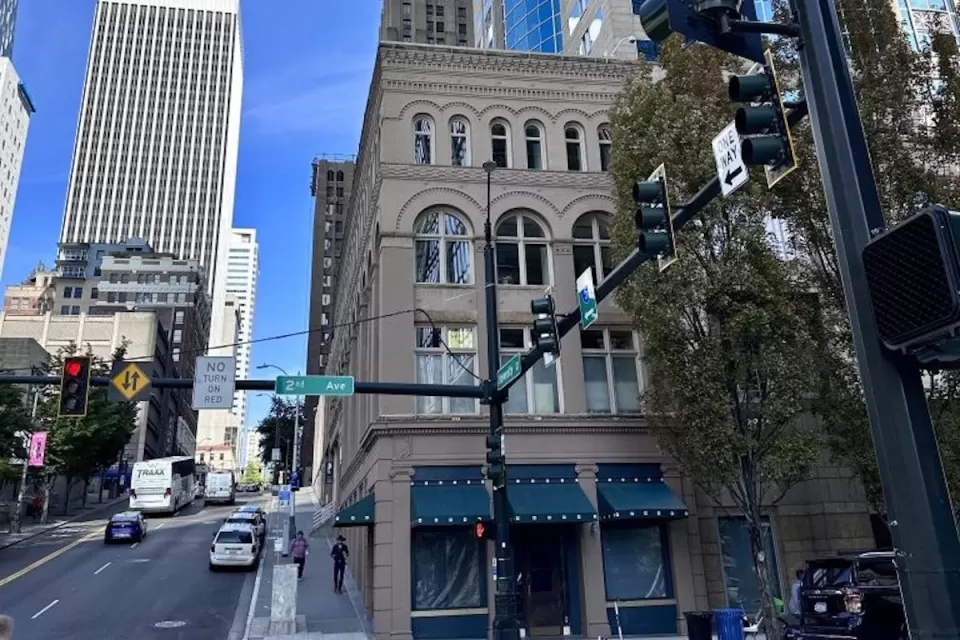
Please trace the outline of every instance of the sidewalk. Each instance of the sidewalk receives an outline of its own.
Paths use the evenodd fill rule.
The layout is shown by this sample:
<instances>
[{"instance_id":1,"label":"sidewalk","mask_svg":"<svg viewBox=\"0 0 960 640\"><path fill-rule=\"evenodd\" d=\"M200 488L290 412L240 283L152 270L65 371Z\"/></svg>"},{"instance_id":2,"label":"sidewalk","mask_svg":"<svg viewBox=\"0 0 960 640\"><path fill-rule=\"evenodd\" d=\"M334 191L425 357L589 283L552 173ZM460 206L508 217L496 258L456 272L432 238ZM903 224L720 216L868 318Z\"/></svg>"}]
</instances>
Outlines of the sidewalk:
<instances>
[{"instance_id":1,"label":"sidewalk","mask_svg":"<svg viewBox=\"0 0 960 640\"><path fill-rule=\"evenodd\" d=\"M273 567L276 563L289 564L292 560L274 553L274 539L281 536L288 511L278 514L274 505L268 518L269 529L259 589L248 640L367 640L371 626L364 613L364 606L354 578L348 569L344 582L345 594L340 595L333 593L333 568L329 553L333 543L330 530L325 528L309 539L311 547L303 578L298 584L296 634L272 635L270 628L270 615ZM296 493L296 527L309 536L313 523L313 514L321 506L311 487L305 487ZM284 541L284 552L289 547L288 541Z\"/></svg>"},{"instance_id":2,"label":"sidewalk","mask_svg":"<svg viewBox=\"0 0 960 640\"><path fill-rule=\"evenodd\" d=\"M125 493L123 496L111 500L107 500L102 503L92 503L81 509L77 513L66 515L49 515L47 524L41 524L32 518L23 517L20 534L8 533L8 526L4 525L0 532L0 549L5 549L48 532L56 530L65 526L91 517L102 511L106 511L129 500Z\"/></svg>"}]
</instances>

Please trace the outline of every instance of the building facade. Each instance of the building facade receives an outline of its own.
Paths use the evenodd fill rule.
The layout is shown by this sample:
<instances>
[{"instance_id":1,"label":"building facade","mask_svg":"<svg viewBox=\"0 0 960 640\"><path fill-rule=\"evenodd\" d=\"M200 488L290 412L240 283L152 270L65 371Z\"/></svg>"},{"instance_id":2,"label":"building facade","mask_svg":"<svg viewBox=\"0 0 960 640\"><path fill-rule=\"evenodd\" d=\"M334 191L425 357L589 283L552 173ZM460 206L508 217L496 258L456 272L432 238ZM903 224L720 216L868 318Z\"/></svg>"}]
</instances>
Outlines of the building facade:
<instances>
[{"instance_id":1,"label":"building facade","mask_svg":"<svg viewBox=\"0 0 960 640\"><path fill-rule=\"evenodd\" d=\"M204 269L213 312L211 327L222 323L226 261L232 228L243 76L239 0L97 0L60 240L64 243L85 242L118 242L131 237L143 238L158 251L198 261Z\"/></svg>"},{"instance_id":2,"label":"building facade","mask_svg":"<svg viewBox=\"0 0 960 640\"><path fill-rule=\"evenodd\" d=\"M614 206L609 167L608 111L632 64L597 59L381 43L364 123L354 191L347 214L329 371L375 381L476 384L490 369L532 345L530 302L552 286L560 310L577 307L575 278L590 266L599 279L611 270L610 227ZM512 540L527 635L610 637L617 606L623 635L672 635L684 630L683 612L733 604L757 607L745 522L732 509L715 507L659 447L646 422L640 400L646 380L641 340L612 299L600 303L598 324L566 337L560 359L551 368L539 363L511 390L505 416ZM329 496L339 510L334 522L351 542L351 563L378 638L487 638L492 620L491 542L478 539L474 524L490 518L490 490L482 467L489 420L476 400L379 395L326 399L325 459L332 471ZM863 492L848 472L825 468L817 478L796 488L768 517L767 537L775 588L785 595L791 570L808 555L873 546L872 531ZM480 164L493 158L489 209L496 241L500 361L487 363L482 238L487 206L487 175Z\"/></svg>"},{"instance_id":3,"label":"building facade","mask_svg":"<svg viewBox=\"0 0 960 640\"><path fill-rule=\"evenodd\" d=\"M3 269L21 171L27 135L31 118L35 110L34 106L10 58L0 56L0 276ZM0 30L3 29L4 14L0 13ZM1 30L0 38L6 37ZM0 47L4 43L0 39ZM4 9L0 5L0 12Z\"/></svg>"},{"instance_id":4,"label":"building facade","mask_svg":"<svg viewBox=\"0 0 960 640\"><path fill-rule=\"evenodd\" d=\"M238 325L235 338L229 342L223 342L218 344L235 344L236 364L236 379L248 379L251 368L252 346L256 303L257 287L259 276L259 248L255 228L234 228L231 235L226 276L227 294L235 299ZM247 412L247 401L246 392L238 391L234 397L233 411L241 428L246 424Z\"/></svg>"},{"instance_id":5,"label":"building facade","mask_svg":"<svg viewBox=\"0 0 960 640\"><path fill-rule=\"evenodd\" d=\"M104 316L81 315L73 316L62 316L49 313L43 315L25 316L10 315L0 312L0 338L32 339L44 350L53 355L66 348L81 345L98 357L109 361L118 347L127 343L127 360L152 363L157 376L174 377L171 368L172 347L167 340L165 329L154 312L136 312ZM139 403L139 416L136 430L124 451L124 459L130 462L178 454L181 450L168 446L177 437L169 432L171 428L177 428L177 418L162 391L154 389L149 400Z\"/></svg>"},{"instance_id":6,"label":"building facade","mask_svg":"<svg viewBox=\"0 0 960 640\"><path fill-rule=\"evenodd\" d=\"M472 12L474 0L384 0L381 21L381 40L468 47L473 45L474 40Z\"/></svg>"},{"instance_id":7,"label":"building facade","mask_svg":"<svg viewBox=\"0 0 960 640\"><path fill-rule=\"evenodd\" d=\"M12 58L15 38L15 34L18 5L18 0L0 0L0 57Z\"/></svg>"},{"instance_id":8,"label":"building facade","mask_svg":"<svg viewBox=\"0 0 960 640\"><path fill-rule=\"evenodd\" d=\"M3 307L3 312L12 315L42 315L53 310L56 297L55 283L57 276L55 271L47 270L42 261L21 284L10 285L5 289Z\"/></svg>"}]
</instances>

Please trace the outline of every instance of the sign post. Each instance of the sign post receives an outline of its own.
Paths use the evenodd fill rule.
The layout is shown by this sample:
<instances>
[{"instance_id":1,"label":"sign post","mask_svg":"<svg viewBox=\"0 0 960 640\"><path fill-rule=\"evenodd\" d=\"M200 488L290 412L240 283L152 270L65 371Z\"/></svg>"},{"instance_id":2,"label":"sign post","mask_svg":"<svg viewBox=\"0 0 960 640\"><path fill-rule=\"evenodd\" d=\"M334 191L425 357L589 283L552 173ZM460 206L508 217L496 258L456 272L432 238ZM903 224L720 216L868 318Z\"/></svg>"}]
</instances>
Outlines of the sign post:
<instances>
[{"instance_id":1,"label":"sign post","mask_svg":"<svg viewBox=\"0 0 960 640\"><path fill-rule=\"evenodd\" d=\"M727 197L746 183L748 179L748 169L742 157L741 139L736 127L736 121L729 123L713 140L712 145L722 196Z\"/></svg>"},{"instance_id":2,"label":"sign post","mask_svg":"<svg viewBox=\"0 0 960 640\"><path fill-rule=\"evenodd\" d=\"M598 305L594 288L593 271L593 267L589 267L577 278L576 283L578 295L578 303L581 315L581 325L582 329L588 329L598 318Z\"/></svg>"},{"instance_id":3,"label":"sign post","mask_svg":"<svg viewBox=\"0 0 960 640\"><path fill-rule=\"evenodd\" d=\"M192 406L194 410L207 409L213 409L230 410L233 405L236 382L236 359L231 356L207 356L197 357L195 367Z\"/></svg>"}]
</instances>

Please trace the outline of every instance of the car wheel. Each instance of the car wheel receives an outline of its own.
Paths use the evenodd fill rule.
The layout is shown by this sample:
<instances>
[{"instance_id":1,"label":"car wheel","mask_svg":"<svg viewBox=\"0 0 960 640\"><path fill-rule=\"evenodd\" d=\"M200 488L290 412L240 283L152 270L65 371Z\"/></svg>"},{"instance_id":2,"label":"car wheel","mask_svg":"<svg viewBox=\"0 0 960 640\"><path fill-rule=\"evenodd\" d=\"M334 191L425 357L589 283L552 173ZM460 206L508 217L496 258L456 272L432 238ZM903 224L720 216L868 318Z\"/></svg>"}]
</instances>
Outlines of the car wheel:
<instances>
[{"instance_id":1,"label":"car wheel","mask_svg":"<svg viewBox=\"0 0 960 640\"><path fill-rule=\"evenodd\" d=\"M106 537L104 539L104 544L109 544L111 542L110 538Z\"/></svg>"}]
</instances>

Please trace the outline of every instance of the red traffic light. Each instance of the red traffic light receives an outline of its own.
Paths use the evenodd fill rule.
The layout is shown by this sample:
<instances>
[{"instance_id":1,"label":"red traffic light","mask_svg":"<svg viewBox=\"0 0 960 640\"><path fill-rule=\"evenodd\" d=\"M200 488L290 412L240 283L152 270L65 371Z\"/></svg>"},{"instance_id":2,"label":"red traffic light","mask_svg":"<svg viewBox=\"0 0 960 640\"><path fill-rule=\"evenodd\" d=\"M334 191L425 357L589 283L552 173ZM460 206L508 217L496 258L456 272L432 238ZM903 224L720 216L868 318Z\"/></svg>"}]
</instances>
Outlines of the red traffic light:
<instances>
[{"instance_id":1,"label":"red traffic light","mask_svg":"<svg viewBox=\"0 0 960 640\"><path fill-rule=\"evenodd\" d=\"M82 366L80 362L73 360L65 363L64 370L67 376L76 377L80 375L82 371Z\"/></svg>"},{"instance_id":2,"label":"red traffic light","mask_svg":"<svg viewBox=\"0 0 960 640\"><path fill-rule=\"evenodd\" d=\"M475 530L477 538L482 539L484 536L485 531L485 527L482 522L478 522L475 526Z\"/></svg>"}]
</instances>

